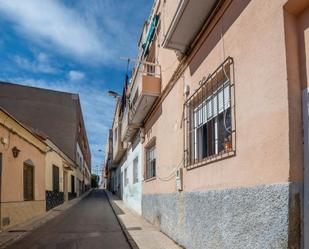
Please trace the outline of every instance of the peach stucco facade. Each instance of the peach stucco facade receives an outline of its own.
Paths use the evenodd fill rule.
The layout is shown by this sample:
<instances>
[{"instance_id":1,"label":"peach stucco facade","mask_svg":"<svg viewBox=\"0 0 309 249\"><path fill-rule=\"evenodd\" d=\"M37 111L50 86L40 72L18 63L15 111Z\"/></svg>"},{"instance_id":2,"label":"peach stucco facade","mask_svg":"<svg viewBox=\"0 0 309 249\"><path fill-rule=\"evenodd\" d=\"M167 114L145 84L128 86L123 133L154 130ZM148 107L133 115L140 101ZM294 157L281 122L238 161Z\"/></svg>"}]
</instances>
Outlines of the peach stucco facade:
<instances>
[{"instance_id":1,"label":"peach stucco facade","mask_svg":"<svg viewBox=\"0 0 309 249\"><path fill-rule=\"evenodd\" d=\"M267 239L248 248L289 248L298 248L302 246L303 231L301 218L302 192L304 177L304 162L302 104L302 91L308 87L309 63L309 2L301 0L233 0L223 2L196 36L187 52L183 54L165 48L161 45L166 37L168 28L179 3L184 1L155 1L159 6L155 8L160 17L156 39L156 61L161 65L161 94L144 122L145 139L143 145L145 155L149 144L155 143L156 151L156 176L144 180L143 185L143 216L152 222L158 223L163 231L187 248L245 248L241 241L229 236L231 231L228 224L243 231L242 225L231 219L222 220L226 214L225 209L231 209L230 216L248 221L243 224L251 228L245 233L247 242L256 240L263 232L256 236L248 235L258 226L255 222L266 224L271 218L264 214L265 209L274 211L268 195L275 196L278 192L271 193L275 187L289 186L291 193L286 196L289 204L279 204L287 207L287 216L288 224L284 225L284 221L277 220L278 224L268 228L272 243L268 244ZM202 162L186 167L186 134L184 117L186 112L184 105L200 86L200 82L210 76L228 57L233 61L230 80L232 88L232 129L235 133L232 155L216 160ZM175 171L182 167L182 191L177 191ZM275 232L278 227L289 229L285 237ZM224 241L216 238L215 228L228 239ZM249 199L256 194L265 202L262 206L255 198ZM235 200L240 198L241 202L236 204L227 200L233 196ZM244 215L233 216L233 208ZM192 235L183 239L180 232ZM257 207L253 214L248 211L252 207ZM191 232L197 227L202 231L195 233ZM233 247L224 247L227 240ZM144 156L144 171L146 171L146 156ZM153 205L159 206L154 210L150 210ZM249 220L256 215L255 221ZM277 217L285 217L280 215L278 210ZM225 201L219 201L224 196ZM245 203L251 203L248 208ZM171 210L177 210L175 215Z\"/></svg>"},{"instance_id":2,"label":"peach stucco facade","mask_svg":"<svg viewBox=\"0 0 309 249\"><path fill-rule=\"evenodd\" d=\"M6 229L12 226L20 223L28 219L45 212L45 153L48 147L42 142L27 129L11 117L5 111L0 110L0 136L1 140L0 147L0 152L2 156L1 193L1 229ZM23 172L24 162L33 164L34 170L34 197L32 201L24 201ZM21 151L15 159L12 152L13 147L16 147Z\"/></svg>"},{"instance_id":3,"label":"peach stucco facade","mask_svg":"<svg viewBox=\"0 0 309 249\"><path fill-rule=\"evenodd\" d=\"M127 196L121 191L127 183L126 172L121 175L128 160L127 153L134 143L132 138L140 136L143 172L142 193L142 215L149 221L158 225L162 231L187 249L218 248L307 248L309 240L306 236L306 219L309 208L305 203L304 178L305 155L309 154L304 148L304 122L306 115L306 103L302 97L308 86L309 62L309 2L305 0L209 0L205 1L185 0L166 1L155 0L149 18L144 27L138 44L139 57L134 68L128 89L124 88L124 95L118 99L113 122L113 165L109 168L112 178L110 189L121 196ZM154 86L161 82L160 92L153 96L137 86L144 83ZM148 75L139 78L135 75Z\"/></svg>"},{"instance_id":4,"label":"peach stucco facade","mask_svg":"<svg viewBox=\"0 0 309 249\"><path fill-rule=\"evenodd\" d=\"M199 85L199 81L204 77L212 73L219 64L228 56L232 57L234 61L236 144L236 156L221 161L184 171L184 191L202 189L240 187L262 184L270 184L302 179L302 151L297 152L297 164L293 169L290 160L289 138L293 140L292 133L290 138L288 87L289 87L286 54L284 8L285 1L232 1L227 9L223 11L211 31L203 33L200 43L186 62L187 66L178 77L177 81L173 84L168 74L162 74L162 87L172 83L173 87L165 98L161 100L147 121L145 127L146 139L145 144L155 136L157 148L157 178L144 184L143 193L174 192L176 188L174 181L165 182L158 179L169 175L172 170L183 160L183 147L182 106L185 100L183 86L189 85L191 95ZM164 48L159 48L158 59L164 72L164 67L169 65L173 60L164 55ZM298 112L301 112L301 99L298 99Z\"/></svg>"}]
</instances>

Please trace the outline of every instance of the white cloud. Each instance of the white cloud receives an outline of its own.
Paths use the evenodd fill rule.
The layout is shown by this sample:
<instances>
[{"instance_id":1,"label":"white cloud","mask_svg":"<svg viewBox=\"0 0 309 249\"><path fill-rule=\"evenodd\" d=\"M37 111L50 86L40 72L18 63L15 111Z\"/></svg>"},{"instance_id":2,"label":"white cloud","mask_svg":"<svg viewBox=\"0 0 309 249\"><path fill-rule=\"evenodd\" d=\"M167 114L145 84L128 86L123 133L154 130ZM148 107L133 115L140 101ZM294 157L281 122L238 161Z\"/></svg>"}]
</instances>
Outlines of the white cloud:
<instances>
[{"instance_id":1,"label":"white cloud","mask_svg":"<svg viewBox=\"0 0 309 249\"><path fill-rule=\"evenodd\" d=\"M21 68L35 73L39 72L44 73L57 73L59 70L51 65L51 63L46 53L39 53L34 61L28 60L30 59L17 55L13 56L13 59L17 65Z\"/></svg>"},{"instance_id":2,"label":"white cloud","mask_svg":"<svg viewBox=\"0 0 309 249\"><path fill-rule=\"evenodd\" d=\"M84 73L79 71L71 70L70 72L69 70L68 77L70 81L80 81L84 79L85 78L85 74Z\"/></svg>"},{"instance_id":3,"label":"white cloud","mask_svg":"<svg viewBox=\"0 0 309 249\"><path fill-rule=\"evenodd\" d=\"M94 60L100 60L100 57L104 56L103 51L104 51L102 41L100 41L96 34L96 30L93 29L81 15L73 10L68 8L59 1L57 0L29 0L25 1L15 0L0 0L0 12L8 19L14 22L18 30L22 32L27 37L38 41L47 45L55 45L59 51L65 54L69 53L75 56L85 58L90 57Z\"/></svg>"}]
</instances>

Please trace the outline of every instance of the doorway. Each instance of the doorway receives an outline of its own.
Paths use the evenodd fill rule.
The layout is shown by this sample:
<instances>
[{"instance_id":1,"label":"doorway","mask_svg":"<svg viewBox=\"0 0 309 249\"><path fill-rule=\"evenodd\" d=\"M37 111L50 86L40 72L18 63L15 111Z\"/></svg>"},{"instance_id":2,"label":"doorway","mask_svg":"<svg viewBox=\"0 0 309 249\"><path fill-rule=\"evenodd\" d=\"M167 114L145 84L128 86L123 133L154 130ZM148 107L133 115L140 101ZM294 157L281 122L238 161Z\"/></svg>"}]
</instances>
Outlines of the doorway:
<instances>
[{"instance_id":1,"label":"doorway","mask_svg":"<svg viewBox=\"0 0 309 249\"><path fill-rule=\"evenodd\" d=\"M65 171L63 171L63 185L64 197L64 201L68 201L68 173Z\"/></svg>"}]
</instances>

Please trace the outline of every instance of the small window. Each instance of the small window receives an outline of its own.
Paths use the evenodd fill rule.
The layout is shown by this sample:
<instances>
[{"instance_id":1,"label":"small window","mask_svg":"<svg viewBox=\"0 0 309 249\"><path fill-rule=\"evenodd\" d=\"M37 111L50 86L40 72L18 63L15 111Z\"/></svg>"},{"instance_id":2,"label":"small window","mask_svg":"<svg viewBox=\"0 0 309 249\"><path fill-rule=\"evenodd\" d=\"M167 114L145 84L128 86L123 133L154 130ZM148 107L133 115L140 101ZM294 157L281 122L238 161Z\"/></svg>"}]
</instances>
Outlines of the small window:
<instances>
[{"instance_id":1,"label":"small window","mask_svg":"<svg viewBox=\"0 0 309 249\"><path fill-rule=\"evenodd\" d=\"M129 181L127 171L127 167L124 171L124 185L127 186Z\"/></svg>"},{"instance_id":2,"label":"small window","mask_svg":"<svg viewBox=\"0 0 309 249\"><path fill-rule=\"evenodd\" d=\"M57 166L53 165L53 191L55 191L59 192L60 188L59 187L59 168Z\"/></svg>"},{"instance_id":3,"label":"small window","mask_svg":"<svg viewBox=\"0 0 309 249\"><path fill-rule=\"evenodd\" d=\"M152 146L146 149L146 179L148 179L152 178L156 176L156 160L155 145L152 145Z\"/></svg>"},{"instance_id":4,"label":"small window","mask_svg":"<svg viewBox=\"0 0 309 249\"><path fill-rule=\"evenodd\" d=\"M23 181L24 189L24 199L25 201L29 201L34 200L34 167L31 165L24 164L23 172L23 176L24 182Z\"/></svg>"},{"instance_id":5,"label":"small window","mask_svg":"<svg viewBox=\"0 0 309 249\"><path fill-rule=\"evenodd\" d=\"M138 157L136 157L133 161L133 183L137 183L138 181Z\"/></svg>"}]
</instances>

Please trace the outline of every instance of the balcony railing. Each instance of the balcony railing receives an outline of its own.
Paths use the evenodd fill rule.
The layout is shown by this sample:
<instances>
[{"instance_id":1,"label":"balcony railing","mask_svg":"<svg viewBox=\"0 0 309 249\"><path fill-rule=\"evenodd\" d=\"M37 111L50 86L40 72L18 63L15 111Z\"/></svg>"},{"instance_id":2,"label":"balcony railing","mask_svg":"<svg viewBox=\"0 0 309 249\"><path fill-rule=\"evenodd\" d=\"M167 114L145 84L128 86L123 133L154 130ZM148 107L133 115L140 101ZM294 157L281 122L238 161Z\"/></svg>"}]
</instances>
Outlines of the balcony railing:
<instances>
[{"instance_id":1,"label":"balcony railing","mask_svg":"<svg viewBox=\"0 0 309 249\"><path fill-rule=\"evenodd\" d=\"M129 104L125 109L122 119L122 126L121 137L122 141L131 141L135 134L137 130L142 124L150 109L153 105L155 101L161 93L161 68L159 64L152 63L146 62L139 62L136 70L132 79L132 83L129 100Z\"/></svg>"},{"instance_id":2,"label":"balcony railing","mask_svg":"<svg viewBox=\"0 0 309 249\"><path fill-rule=\"evenodd\" d=\"M116 137L114 134L113 139L113 163L118 163L121 158L122 157L124 153L126 148L124 147L124 143L122 141L120 135L121 137L121 127L122 127L121 123L118 123L117 130L116 134L117 133Z\"/></svg>"}]
</instances>

